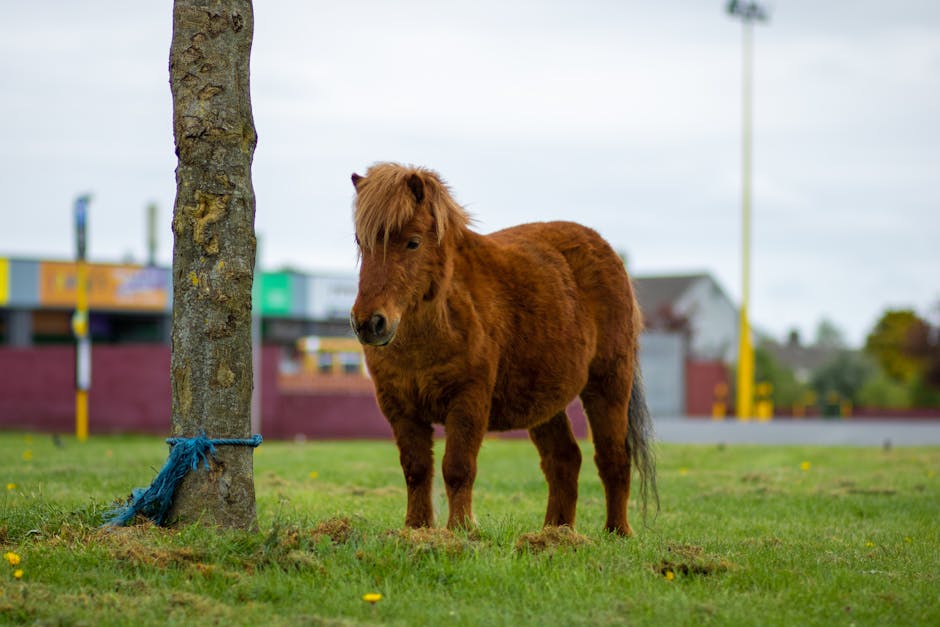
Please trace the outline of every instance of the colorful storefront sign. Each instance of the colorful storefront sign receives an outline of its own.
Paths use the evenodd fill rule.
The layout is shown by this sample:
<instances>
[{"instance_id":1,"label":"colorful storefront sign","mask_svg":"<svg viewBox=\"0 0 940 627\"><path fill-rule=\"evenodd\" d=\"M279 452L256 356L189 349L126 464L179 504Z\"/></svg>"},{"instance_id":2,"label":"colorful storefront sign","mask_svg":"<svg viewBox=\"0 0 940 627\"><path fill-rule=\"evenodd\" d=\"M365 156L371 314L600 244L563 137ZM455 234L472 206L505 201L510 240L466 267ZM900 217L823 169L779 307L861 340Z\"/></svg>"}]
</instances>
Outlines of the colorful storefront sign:
<instances>
[{"instance_id":1,"label":"colorful storefront sign","mask_svg":"<svg viewBox=\"0 0 940 627\"><path fill-rule=\"evenodd\" d=\"M169 309L171 300L170 272L164 268L123 265L88 264L88 301L90 309L104 309L154 311L165 311ZM41 306L58 307L74 307L76 303L77 270L74 262L40 262L39 267L39 301Z\"/></svg>"},{"instance_id":2,"label":"colorful storefront sign","mask_svg":"<svg viewBox=\"0 0 940 627\"><path fill-rule=\"evenodd\" d=\"M279 316L284 317L289 316L293 313L294 296L292 286L292 278L290 273L283 272L271 273L266 272L256 276L253 286L253 303L260 306L261 313L265 316Z\"/></svg>"}]
</instances>

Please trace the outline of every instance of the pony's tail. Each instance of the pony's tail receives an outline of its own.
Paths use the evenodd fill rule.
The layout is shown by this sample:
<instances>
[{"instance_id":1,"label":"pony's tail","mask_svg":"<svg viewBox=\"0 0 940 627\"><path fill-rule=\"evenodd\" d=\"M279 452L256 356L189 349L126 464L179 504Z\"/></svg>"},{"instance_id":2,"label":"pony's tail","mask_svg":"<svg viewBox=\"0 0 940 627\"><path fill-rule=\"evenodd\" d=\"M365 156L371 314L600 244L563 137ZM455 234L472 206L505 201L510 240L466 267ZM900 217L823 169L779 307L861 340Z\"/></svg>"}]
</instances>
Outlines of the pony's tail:
<instances>
[{"instance_id":1,"label":"pony's tail","mask_svg":"<svg viewBox=\"0 0 940 627\"><path fill-rule=\"evenodd\" d=\"M656 478L656 462L653 447L653 425L646 401L639 364L637 360L634 370L633 384L628 409L627 452L632 465L637 471L639 479L639 494L642 505L642 513L645 521L647 514L648 499L652 496L658 513L660 504Z\"/></svg>"}]
</instances>

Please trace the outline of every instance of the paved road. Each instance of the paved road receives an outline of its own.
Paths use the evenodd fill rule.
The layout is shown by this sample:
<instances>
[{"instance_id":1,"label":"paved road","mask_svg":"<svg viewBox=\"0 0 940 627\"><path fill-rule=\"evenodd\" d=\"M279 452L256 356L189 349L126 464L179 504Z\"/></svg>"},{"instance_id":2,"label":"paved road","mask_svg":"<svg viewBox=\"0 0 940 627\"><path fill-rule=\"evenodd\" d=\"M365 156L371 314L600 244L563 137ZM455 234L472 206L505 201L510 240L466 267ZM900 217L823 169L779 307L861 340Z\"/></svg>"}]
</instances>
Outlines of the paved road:
<instances>
[{"instance_id":1,"label":"paved road","mask_svg":"<svg viewBox=\"0 0 940 627\"><path fill-rule=\"evenodd\" d=\"M883 446L888 443L893 446L929 446L940 445L940 421L910 421L898 420L882 421L860 420L776 420L769 422L741 422L731 419L720 421L698 418L664 418L653 418L656 437L659 441L673 443L729 443L833 445L858 446Z\"/></svg>"}]
</instances>

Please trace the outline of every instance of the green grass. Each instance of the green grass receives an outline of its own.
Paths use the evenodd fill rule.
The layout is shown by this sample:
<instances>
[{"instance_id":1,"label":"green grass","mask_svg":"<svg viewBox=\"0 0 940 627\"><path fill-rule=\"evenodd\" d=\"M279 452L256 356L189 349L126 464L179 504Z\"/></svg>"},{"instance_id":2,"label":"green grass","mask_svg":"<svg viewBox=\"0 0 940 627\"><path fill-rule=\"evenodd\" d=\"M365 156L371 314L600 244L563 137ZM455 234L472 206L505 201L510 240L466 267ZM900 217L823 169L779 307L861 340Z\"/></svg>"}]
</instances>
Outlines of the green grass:
<instances>
[{"instance_id":1,"label":"green grass","mask_svg":"<svg viewBox=\"0 0 940 627\"><path fill-rule=\"evenodd\" d=\"M189 527L168 530L142 525L115 531L99 530L100 516L114 500L151 481L166 458L167 447L158 438L97 437L82 445L66 437L58 447L48 435L0 434L0 552L20 555L18 567L0 561L0 624L133 624L318 625L377 624L422 625L566 625L643 624L666 625L940 624L940 448L861 449L857 448L662 445L659 450L661 512L645 526L631 503L635 537L627 540L603 534L603 495L586 442L577 528L585 543L569 546L579 536L537 537L549 544L516 546L523 534L539 530L547 493L533 446L527 441L487 440L481 453L474 508L480 525L476 532L401 534L405 495L395 447L391 442L266 443L256 451L255 463L259 532L250 533ZM446 520L446 504L438 472L435 500L439 520ZM361 598L370 591L384 595L373 607Z\"/></svg>"}]
</instances>

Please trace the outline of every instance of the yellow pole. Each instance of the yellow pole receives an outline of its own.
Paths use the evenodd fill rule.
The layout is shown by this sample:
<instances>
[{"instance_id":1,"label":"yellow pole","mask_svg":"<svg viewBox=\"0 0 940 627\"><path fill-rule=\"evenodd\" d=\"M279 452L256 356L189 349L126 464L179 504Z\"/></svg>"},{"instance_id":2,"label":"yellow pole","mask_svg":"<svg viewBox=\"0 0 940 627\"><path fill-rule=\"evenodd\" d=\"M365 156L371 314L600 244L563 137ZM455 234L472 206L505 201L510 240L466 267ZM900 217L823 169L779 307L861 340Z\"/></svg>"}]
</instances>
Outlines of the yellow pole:
<instances>
[{"instance_id":1,"label":"yellow pole","mask_svg":"<svg viewBox=\"0 0 940 627\"><path fill-rule=\"evenodd\" d=\"M748 421L753 415L754 357L748 315L750 295L751 213L751 136L752 114L751 92L752 22L746 18L743 22L743 32L742 141L742 290L739 325L739 341L737 382L736 413L739 420Z\"/></svg>"},{"instance_id":2,"label":"yellow pole","mask_svg":"<svg viewBox=\"0 0 940 627\"><path fill-rule=\"evenodd\" d=\"M77 261L76 307L75 318L73 322L74 330L77 337L76 394L76 438L81 442L86 441L88 436L88 393L83 380L83 362L86 358L84 351L88 350L88 306L87 283L87 266L84 260Z\"/></svg>"},{"instance_id":3,"label":"yellow pole","mask_svg":"<svg viewBox=\"0 0 940 627\"><path fill-rule=\"evenodd\" d=\"M89 327L87 266L86 261L86 240L87 206L91 199L88 195L77 198L75 208L75 221L77 246L76 265L76 307L72 322L73 331L76 337L76 375L75 428L76 438L81 442L87 440L89 427L88 404L88 393L91 381L91 345Z\"/></svg>"},{"instance_id":4,"label":"yellow pole","mask_svg":"<svg viewBox=\"0 0 940 627\"><path fill-rule=\"evenodd\" d=\"M76 390L76 437L78 441L83 442L87 440L88 434L88 402L87 391L81 390Z\"/></svg>"}]
</instances>

